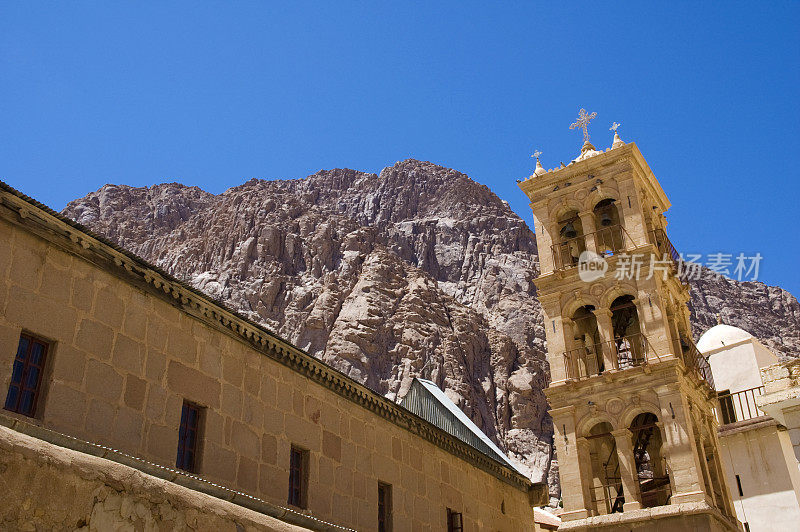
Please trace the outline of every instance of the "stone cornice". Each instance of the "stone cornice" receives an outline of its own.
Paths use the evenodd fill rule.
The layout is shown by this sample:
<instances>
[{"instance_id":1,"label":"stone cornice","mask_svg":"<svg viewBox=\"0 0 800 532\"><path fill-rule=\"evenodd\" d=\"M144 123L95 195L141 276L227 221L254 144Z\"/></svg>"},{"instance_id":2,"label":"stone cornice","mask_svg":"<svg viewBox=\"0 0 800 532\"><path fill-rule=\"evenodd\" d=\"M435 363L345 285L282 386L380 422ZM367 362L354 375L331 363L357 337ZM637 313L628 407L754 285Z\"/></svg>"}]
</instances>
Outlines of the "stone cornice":
<instances>
[{"instance_id":1,"label":"stone cornice","mask_svg":"<svg viewBox=\"0 0 800 532\"><path fill-rule=\"evenodd\" d=\"M443 449L507 483L530 494L532 490L540 488L544 484L533 484L530 479L487 456L441 429L369 389L288 342L262 326L225 307L222 302L215 300L130 252L0 181L0 214L14 224L25 228L71 253L79 256L127 282L143 287L180 310L233 337L254 349L379 416Z\"/></svg>"},{"instance_id":2,"label":"stone cornice","mask_svg":"<svg viewBox=\"0 0 800 532\"><path fill-rule=\"evenodd\" d=\"M519 183L520 189L531 199L532 205L549 198L553 187L564 181L590 173L600 167L609 165L625 159L630 160L637 174L641 177L649 196L655 198L662 213L670 208L670 202L638 148L633 141L625 145L568 165L537 177L531 177Z\"/></svg>"}]
</instances>

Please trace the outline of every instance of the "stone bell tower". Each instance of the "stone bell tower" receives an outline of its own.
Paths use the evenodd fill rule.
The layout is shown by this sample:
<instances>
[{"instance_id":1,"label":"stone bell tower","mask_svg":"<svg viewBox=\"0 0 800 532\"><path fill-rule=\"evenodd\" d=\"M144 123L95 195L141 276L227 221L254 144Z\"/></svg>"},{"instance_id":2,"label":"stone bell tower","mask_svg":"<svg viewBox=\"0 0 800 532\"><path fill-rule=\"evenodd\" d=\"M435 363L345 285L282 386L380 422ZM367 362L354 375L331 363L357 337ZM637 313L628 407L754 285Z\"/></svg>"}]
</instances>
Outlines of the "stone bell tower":
<instances>
[{"instance_id":1,"label":"stone bell tower","mask_svg":"<svg viewBox=\"0 0 800 532\"><path fill-rule=\"evenodd\" d=\"M691 341L687 285L680 279L681 258L666 236L664 213L671 205L636 145L622 142L613 124L614 144L603 152L590 144L587 125L596 114L581 109L579 119L570 127L583 129L584 143L579 156L567 165L546 171L537 158L536 172L518 185L530 199L542 271L536 282L544 313L551 381L546 392L551 408L564 507L561 530L601 529L618 530L731 530L739 529L720 461L717 427L712 410L716 396L709 365Z\"/></svg>"}]
</instances>

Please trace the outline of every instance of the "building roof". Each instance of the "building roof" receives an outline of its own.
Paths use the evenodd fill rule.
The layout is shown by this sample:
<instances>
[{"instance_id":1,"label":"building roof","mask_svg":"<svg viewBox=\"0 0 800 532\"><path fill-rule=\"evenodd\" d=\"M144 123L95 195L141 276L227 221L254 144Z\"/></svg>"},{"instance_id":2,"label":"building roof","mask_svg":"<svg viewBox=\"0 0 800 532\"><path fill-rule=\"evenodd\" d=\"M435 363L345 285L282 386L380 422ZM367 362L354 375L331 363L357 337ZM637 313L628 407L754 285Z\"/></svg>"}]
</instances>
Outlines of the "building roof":
<instances>
[{"instance_id":1,"label":"building roof","mask_svg":"<svg viewBox=\"0 0 800 532\"><path fill-rule=\"evenodd\" d=\"M534 508L534 519L535 523L539 524L542 528L550 530L555 530L559 528L561 524L561 518L546 510L538 508Z\"/></svg>"},{"instance_id":2,"label":"building roof","mask_svg":"<svg viewBox=\"0 0 800 532\"><path fill-rule=\"evenodd\" d=\"M700 352L704 353L735 344L753 338L753 335L742 329L734 326L723 324L719 324L705 331L697 343L697 347Z\"/></svg>"},{"instance_id":3,"label":"building roof","mask_svg":"<svg viewBox=\"0 0 800 532\"><path fill-rule=\"evenodd\" d=\"M491 440L486 434L472 422L469 418L435 383L424 379L415 378L408 392L402 400L400 405L479 451L504 464L518 472L523 474Z\"/></svg>"}]
</instances>

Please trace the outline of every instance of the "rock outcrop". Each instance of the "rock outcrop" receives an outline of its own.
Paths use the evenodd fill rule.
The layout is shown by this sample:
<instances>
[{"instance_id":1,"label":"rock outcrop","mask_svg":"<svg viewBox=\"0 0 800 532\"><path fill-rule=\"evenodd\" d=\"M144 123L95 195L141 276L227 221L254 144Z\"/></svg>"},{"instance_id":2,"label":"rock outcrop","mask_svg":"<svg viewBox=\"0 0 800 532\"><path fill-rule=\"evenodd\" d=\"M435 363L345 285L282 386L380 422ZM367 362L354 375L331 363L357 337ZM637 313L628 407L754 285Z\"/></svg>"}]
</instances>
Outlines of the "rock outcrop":
<instances>
[{"instance_id":1,"label":"rock outcrop","mask_svg":"<svg viewBox=\"0 0 800 532\"><path fill-rule=\"evenodd\" d=\"M194 187L168 183L147 188L108 185L68 205L64 213L229 305L387 397L401 398L414 376L421 375L434 381L536 481L546 480L556 487L557 476L551 448L552 430L543 391L548 379L541 311L533 282L539 270L534 235L522 219L491 191L461 173L426 162L407 160L385 169L378 175L343 169L323 171L301 180L273 181L252 180L216 196ZM742 326L777 349L797 353L800 312L797 301L785 291L755 283L739 283L722 279L696 283L692 293L698 331L717 322L714 315L721 312L727 323Z\"/></svg>"}]
</instances>

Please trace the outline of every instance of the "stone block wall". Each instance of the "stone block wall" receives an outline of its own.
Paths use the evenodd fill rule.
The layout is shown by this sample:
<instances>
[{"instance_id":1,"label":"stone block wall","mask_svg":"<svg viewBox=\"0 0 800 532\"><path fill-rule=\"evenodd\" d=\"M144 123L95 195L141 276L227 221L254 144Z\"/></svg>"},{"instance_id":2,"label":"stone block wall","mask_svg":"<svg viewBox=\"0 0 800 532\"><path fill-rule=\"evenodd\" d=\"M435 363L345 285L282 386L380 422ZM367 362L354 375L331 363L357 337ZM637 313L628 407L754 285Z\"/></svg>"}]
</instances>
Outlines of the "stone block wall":
<instances>
[{"instance_id":1,"label":"stone block wall","mask_svg":"<svg viewBox=\"0 0 800 532\"><path fill-rule=\"evenodd\" d=\"M0 477L3 487L3 503L0 507L0 527L4 530L73 530L90 532L119 530L166 531L213 530L223 532L261 531L294 532L308 530L192 490L146 474L124 465L53 445L0 426Z\"/></svg>"},{"instance_id":2,"label":"stone block wall","mask_svg":"<svg viewBox=\"0 0 800 532\"><path fill-rule=\"evenodd\" d=\"M465 529L530 530L534 527L527 492L486 472L261 353L241 339L171 304L169 297L132 282L54 236L38 234L12 218L0 217L0 393L4 398L20 333L24 331L51 341L43 395L34 418L43 426L111 447L163 465L175 466L181 406L185 399L203 406L199 475L282 506L287 504L290 446L295 445L309 450L308 512L322 519L364 531L377 528L377 482L392 484L394 530L443 529L447 507L463 512Z\"/></svg>"}]
</instances>

